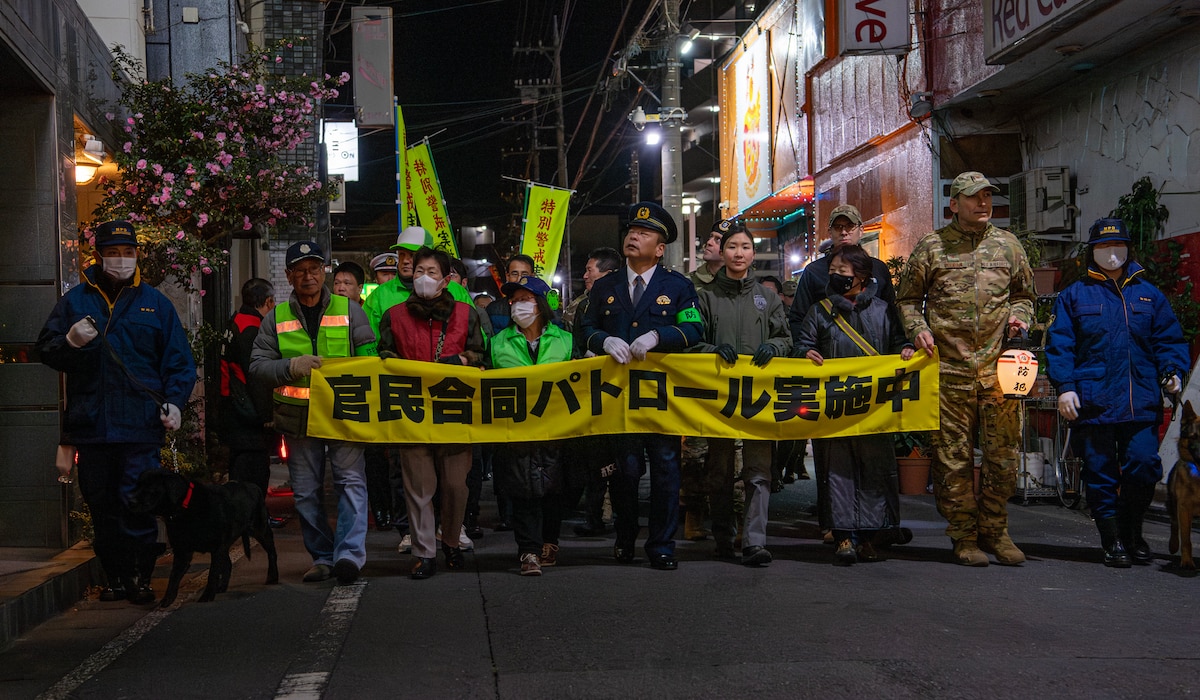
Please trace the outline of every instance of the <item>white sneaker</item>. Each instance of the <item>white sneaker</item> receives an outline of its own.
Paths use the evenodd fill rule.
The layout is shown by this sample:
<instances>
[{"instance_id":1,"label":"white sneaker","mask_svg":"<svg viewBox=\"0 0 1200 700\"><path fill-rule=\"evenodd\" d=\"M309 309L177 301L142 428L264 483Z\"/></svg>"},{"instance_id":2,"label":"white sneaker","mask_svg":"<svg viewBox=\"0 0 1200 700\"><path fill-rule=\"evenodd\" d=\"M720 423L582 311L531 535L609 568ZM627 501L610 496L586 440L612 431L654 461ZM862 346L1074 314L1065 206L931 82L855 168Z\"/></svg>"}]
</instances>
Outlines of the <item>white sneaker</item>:
<instances>
[{"instance_id":1,"label":"white sneaker","mask_svg":"<svg viewBox=\"0 0 1200 700\"><path fill-rule=\"evenodd\" d=\"M464 551L474 551L474 542L466 535L465 525L460 528L460 535L458 547ZM436 539L440 542L442 542L442 530L440 526L436 529Z\"/></svg>"},{"instance_id":2,"label":"white sneaker","mask_svg":"<svg viewBox=\"0 0 1200 700\"><path fill-rule=\"evenodd\" d=\"M398 547L398 553L410 553L412 549L412 540L410 534L405 534L402 539Z\"/></svg>"}]
</instances>

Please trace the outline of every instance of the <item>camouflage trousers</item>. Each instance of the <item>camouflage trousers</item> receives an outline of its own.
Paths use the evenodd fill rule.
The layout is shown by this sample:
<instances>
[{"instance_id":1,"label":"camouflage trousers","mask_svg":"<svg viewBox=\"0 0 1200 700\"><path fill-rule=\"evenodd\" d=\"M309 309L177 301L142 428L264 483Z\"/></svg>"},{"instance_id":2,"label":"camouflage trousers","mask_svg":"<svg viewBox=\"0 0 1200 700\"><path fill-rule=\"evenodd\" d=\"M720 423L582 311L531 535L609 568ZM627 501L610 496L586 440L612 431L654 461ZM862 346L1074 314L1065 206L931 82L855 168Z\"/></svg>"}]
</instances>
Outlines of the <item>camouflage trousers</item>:
<instances>
[{"instance_id":1,"label":"camouflage trousers","mask_svg":"<svg viewBox=\"0 0 1200 700\"><path fill-rule=\"evenodd\" d=\"M942 375L943 383L940 390L940 433L935 435L932 479L938 512L949 522L946 532L953 540L1000 536L1007 530L1007 503L1016 491L1019 436L1019 401L1006 399L998 386L984 387L977 383L970 389L948 386L946 375ZM981 493L977 500L974 492L974 451L977 441L983 456L981 468Z\"/></svg>"}]
</instances>

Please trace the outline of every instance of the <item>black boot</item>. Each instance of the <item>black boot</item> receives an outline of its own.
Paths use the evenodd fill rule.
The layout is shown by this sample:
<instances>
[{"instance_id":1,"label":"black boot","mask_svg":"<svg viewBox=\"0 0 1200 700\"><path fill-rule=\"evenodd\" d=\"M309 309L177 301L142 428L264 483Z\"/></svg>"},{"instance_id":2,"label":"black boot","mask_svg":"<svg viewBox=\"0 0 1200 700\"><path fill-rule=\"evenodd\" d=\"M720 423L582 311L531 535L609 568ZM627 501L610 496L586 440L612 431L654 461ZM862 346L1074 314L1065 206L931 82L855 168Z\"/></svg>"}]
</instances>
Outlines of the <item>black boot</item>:
<instances>
[{"instance_id":1,"label":"black boot","mask_svg":"<svg viewBox=\"0 0 1200 700\"><path fill-rule=\"evenodd\" d=\"M131 603L138 605L143 605L155 602L155 595L151 586L151 582L158 555L165 549L157 543L140 543L136 545L134 560L137 576L137 583L135 587L131 587L128 593L128 598Z\"/></svg>"},{"instance_id":2,"label":"black boot","mask_svg":"<svg viewBox=\"0 0 1200 700\"><path fill-rule=\"evenodd\" d=\"M1153 562L1153 554L1148 544L1143 537L1143 529L1144 515L1153 499L1154 487L1127 484L1122 486L1118 506L1118 521L1120 538L1133 563L1141 565L1147 565Z\"/></svg>"},{"instance_id":3,"label":"black boot","mask_svg":"<svg viewBox=\"0 0 1200 700\"><path fill-rule=\"evenodd\" d=\"M1111 517L1107 518L1097 518L1095 522L1100 535L1104 554L1103 565L1113 568L1131 568L1131 560L1123 545L1119 536L1117 518Z\"/></svg>"},{"instance_id":4,"label":"black boot","mask_svg":"<svg viewBox=\"0 0 1200 700\"><path fill-rule=\"evenodd\" d=\"M126 600L134 582L130 574L132 570L132 564L127 553L120 547L106 546L94 543L93 547L105 573L106 585L99 594L99 600L103 602L112 602L122 600Z\"/></svg>"}]
</instances>

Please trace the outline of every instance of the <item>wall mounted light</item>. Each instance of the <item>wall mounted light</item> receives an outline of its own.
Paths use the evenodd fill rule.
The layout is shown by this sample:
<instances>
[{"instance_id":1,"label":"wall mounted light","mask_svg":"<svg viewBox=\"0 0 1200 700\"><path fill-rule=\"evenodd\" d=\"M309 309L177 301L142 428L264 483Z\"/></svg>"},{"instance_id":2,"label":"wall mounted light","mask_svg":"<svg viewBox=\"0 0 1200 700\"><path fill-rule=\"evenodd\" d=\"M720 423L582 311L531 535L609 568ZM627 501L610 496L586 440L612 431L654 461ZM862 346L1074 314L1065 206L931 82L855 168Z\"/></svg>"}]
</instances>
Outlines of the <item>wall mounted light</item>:
<instances>
[{"instance_id":1,"label":"wall mounted light","mask_svg":"<svg viewBox=\"0 0 1200 700\"><path fill-rule=\"evenodd\" d=\"M98 169L98 165L77 162L75 166L75 179L76 185L84 185L88 184L94 180Z\"/></svg>"},{"instance_id":2,"label":"wall mounted light","mask_svg":"<svg viewBox=\"0 0 1200 700\"><path fill-rule=\"evenodd\" d=\"M929 115L933 110L932 97L932 93L928 92L918 92L910 94L910 108L909 113L911 118L916 119L920 119Z\"/></svg>"}]
</instances>

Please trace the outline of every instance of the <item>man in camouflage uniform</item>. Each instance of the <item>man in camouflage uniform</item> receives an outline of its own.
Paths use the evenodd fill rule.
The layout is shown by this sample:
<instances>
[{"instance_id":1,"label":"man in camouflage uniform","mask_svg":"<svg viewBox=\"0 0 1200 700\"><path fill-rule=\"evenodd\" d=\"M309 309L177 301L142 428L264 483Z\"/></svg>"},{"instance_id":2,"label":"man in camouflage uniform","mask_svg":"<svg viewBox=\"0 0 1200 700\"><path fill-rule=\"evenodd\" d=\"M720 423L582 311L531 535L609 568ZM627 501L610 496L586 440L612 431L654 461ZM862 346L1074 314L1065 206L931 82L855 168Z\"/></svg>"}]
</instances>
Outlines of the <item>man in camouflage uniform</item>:
<instances>
[{"instance_id":1,"label":"man in camouflage uniform","mask_svg":"<svg viewBox=\"0 0 1200 700\"><path fill-rule=\"evenodd\" d=\"M987 566L985 551L994 555L998 564L1017 565L1025 561L1025 556L1013 543L1007 531L1007 502L1016 489L1019 430L1018 401L1006 400L996 378L996 366L1006 332L1011 336L1028 327L1033 315L1034 294L1032 272L1020 241L1012 234L991 225L992 193L999 190L979 172L965 172L956 177L950 188L952 223L921 239L907 261L896 296L906 333L918 348L932 355L936 347L940 353L940 397L941 433L936 437L933 470L934 494L939 512L947 519L956 562L968 566ZM981 475L982 493L977 502L973 492L973 450L978 437L983 456Z\"/></svg>"}]
</instances>

